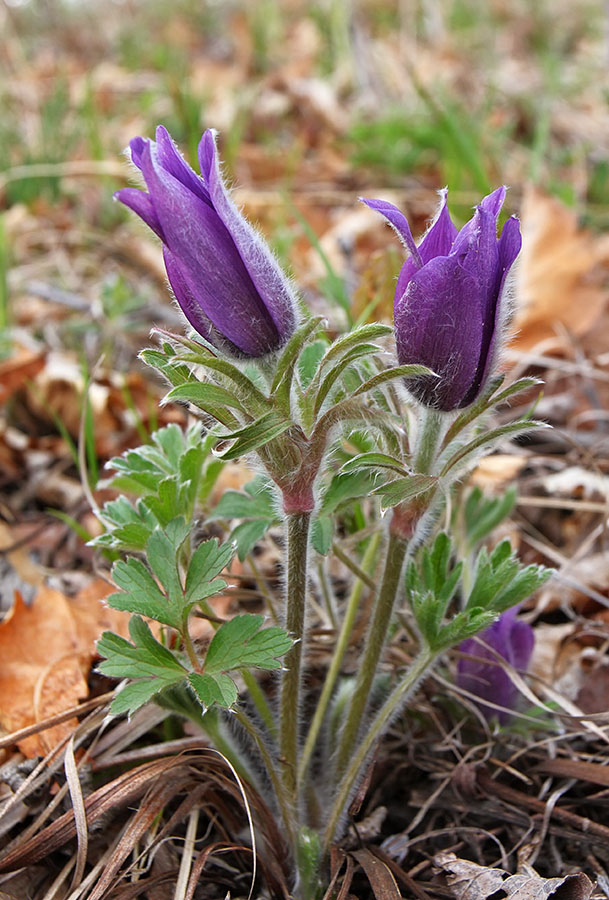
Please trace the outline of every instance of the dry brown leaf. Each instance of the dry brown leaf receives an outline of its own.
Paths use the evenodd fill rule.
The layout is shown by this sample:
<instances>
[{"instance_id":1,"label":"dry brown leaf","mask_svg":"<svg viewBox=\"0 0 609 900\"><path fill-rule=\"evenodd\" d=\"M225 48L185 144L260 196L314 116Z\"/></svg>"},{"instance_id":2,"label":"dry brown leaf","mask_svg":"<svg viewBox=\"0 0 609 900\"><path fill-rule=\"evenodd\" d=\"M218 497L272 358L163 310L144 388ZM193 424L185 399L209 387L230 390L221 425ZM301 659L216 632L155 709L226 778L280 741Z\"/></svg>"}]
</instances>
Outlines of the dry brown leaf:
<instances>
[{"instance_id":1,"label":"dry brown leaf","mask_svg":"<svg viewBox=\"0 0 609 900\"><path fill-rule=\"evenodd\" d=\"M531 186L525 193L521 213L523 247L516 278L516 293L518 305L514 326L517 332L513 342L518 349L527 350L543 340L556 335L555 323L560 323L570 332L578 336L585 334L595 325L605 308L609 297L606 272L602 272L602 263L608 261L606 240L578 227L576 215L556 198L549 196Z\"/></svg>"},{"instance_id":2,"label":"dry brown leaf","mask_svg":"<svg viewBox=\"0 0 609 900\"><path fill-rule=\"evenodd\" d=\"M19 546L12 550L5 549L10 547L19 542L13 531L7 524L0 522L0 549L5 551L6 558L21 580L27 584L39 586L43 583L43 570L33 559L25 547Z\"/></svg>"},{"instance_id":3,"label":"dry brown leaf","mask_svg":"<svg viewBox=\"0 0 609 900\"><path fill-rule=\"evenodd\" d=\"M440 852L434 858L434 864L446 873L446 879L449 886L458 900L484 900L502 887L505 874L504 870L491 868L479 865L467 860L459 859L453 852Z\"/></svg>"},{"instance_id":4,"label":"dry brown leaf","mask_svg":"<svg viewBox=\"0 0 609 900\"><path fill-rule=\"evenodd\" d=\"M45 364L45 354L20 348L14 356L0 362L0 403L5 403L11 395L21 388L27 381L35 377L43 368Z\"/></svg>"},{"instance_id":5,"label":"dry brown leaf","mask_svg":"<svg viewBox=\"0 0 609 900\"><path fill-rule=\"evenodd\" d=\"M102 601L113 588L101 579L93 582L73 599L45 586L40 589L31 605L27 606L17 592L14 605L0 626L0 724L8 733L33 724L76 705L88 695L87 677L91 663L95 656L95 641L107 627L125 635L129 615L108 608ZM73 730L75 722L71 720L24 739L17 746L28 757L44 755Z\"/></svg>"},{"instance_id":6,"label":"dry brown leaf","mask_svg":"<svg viewBox=\"0 0 609 900\"><path fill-rule=\"evenodd\" d=\"M553 895L559 900L588 900L593 890L592 883L583 872L556 878L542 878L531 868L527 866L527 871L511 876L503 869L481 866L468 860L460 859L452 852L441 852L434 857L434 864L446 873L447 882L458 900L484 900L499 890L506 893L507 900L542 900Z\"/></svg>"},{"instance_id":7,"label":"dry brown leaf","mask_svg":"<svg viewBox=\"0 0 609 900\"><path fill-rule=\"evenodd\" d=\"M510 454L495 454L481 460L472 475L470 482L484 489L494 489L504 487L507 483L511 483L528 463L528 458L522 455Z\"/></svg>"}]
</instances>

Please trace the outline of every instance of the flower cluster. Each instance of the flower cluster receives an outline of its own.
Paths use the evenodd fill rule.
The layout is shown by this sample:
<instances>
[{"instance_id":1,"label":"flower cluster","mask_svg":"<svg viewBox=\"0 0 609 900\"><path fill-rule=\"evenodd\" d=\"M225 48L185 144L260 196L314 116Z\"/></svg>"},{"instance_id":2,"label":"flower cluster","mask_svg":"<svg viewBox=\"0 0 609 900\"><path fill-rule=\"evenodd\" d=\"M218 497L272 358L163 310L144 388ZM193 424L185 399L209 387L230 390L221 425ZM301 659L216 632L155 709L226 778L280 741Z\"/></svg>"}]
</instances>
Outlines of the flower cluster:
<instances>
[{"instance_id":1,"label":"flower cluster","mask_svg":"<svg viewBox=\"0 0 609 900\"><path fill-rule=\"evenodd\" d=\"M164 127L158 126L155 141L137 137L130 142L131 159L145 178L147 192L131 188L119 190L115 197L140 216L161 240L168 279L180 307L195 330L212 344L228 351L235 356L258 358L276 350L292 335L296 322L296 303L289 284L265 242L240 213L229 196L221 175L213 131L205 131L199 146L200 177L187 165Z\"/></svg>"},{"instance_id":2,"label":"flower cluster","mask_svg":"<svg viewBox=\"0 0 609 900\"><path fill-rule=\"evenodd\" d=\"M399 235L410 253L400 272L395 293L394 313L397 353L400 364L421 363L432 369L438 375L409 380L410 393L424 405L447 411L467 406L475 400L486 383L497 354L498 337L505 314L504 292L507 275L520 250L521 242L518 219L510 217L497 240L497 220L507 191L503 186L483 199L471 220L458 232L450 217L447 206L447 191L443 191L440 211L419 246L415 244L407 219L393 204L380 200L363 200L370 208L383 214Z\"/></svg>"},{"instance_id":3,"label":"flower cluster","mask_svg":"<svg viewBox=\"0 0 609 900\"><path fill-rule=\"evenodd\" d=\"M488 719L496 717L501 724L507 724L518 704L519 690L501 663L502 658L516 670L526 671L534 648L534 632L529 624L516 618L517 608L513 607L502 614L496 622L478 636L465 640L458 649L469 657L459 660L457 684L479 699L475 702Z\"/></svg>"}]
</instances>

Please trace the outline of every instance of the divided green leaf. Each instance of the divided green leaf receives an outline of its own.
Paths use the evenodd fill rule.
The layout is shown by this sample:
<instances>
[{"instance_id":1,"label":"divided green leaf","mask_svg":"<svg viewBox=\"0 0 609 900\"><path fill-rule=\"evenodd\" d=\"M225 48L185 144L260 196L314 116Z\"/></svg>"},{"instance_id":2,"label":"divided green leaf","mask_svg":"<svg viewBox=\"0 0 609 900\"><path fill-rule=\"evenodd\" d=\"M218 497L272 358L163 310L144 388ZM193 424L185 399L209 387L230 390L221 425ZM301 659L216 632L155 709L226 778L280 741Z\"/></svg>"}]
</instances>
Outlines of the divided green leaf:
<instances>
[{"instance_id":1,"label":"divided green leaf","mask_svg":"<svg viewBox=\"0 0 609 900\"><path fill-rule=\"evenodd\" d=\"M244 614L236 616L229 621L222 624L215 634L209 646L205 660L204 669L207 674L213 675L247 667L253 667L265 669L276 669L281 667L280 659L292 646L292 640L285 630L277 626L262 627L265 618L261 615Z\"/></svg>"},{"instance_id":2,"label":"divided green leaf","mask_svg":"<svg viewBox=\"0 0 609 900\"><path fill-rule=\"evenodd\" d=\"M129 627L132 643L108 631L103 634L97 645L98 653L106 659L98 666L101 673L110 677L138 679L125 687L114 699L111 708L111 713L133 712L162 690L181 681L186 676L187 671L171 651L166 648L155 639L147 624L138 616L132 616Z\"/></svg>"}]
</instances>

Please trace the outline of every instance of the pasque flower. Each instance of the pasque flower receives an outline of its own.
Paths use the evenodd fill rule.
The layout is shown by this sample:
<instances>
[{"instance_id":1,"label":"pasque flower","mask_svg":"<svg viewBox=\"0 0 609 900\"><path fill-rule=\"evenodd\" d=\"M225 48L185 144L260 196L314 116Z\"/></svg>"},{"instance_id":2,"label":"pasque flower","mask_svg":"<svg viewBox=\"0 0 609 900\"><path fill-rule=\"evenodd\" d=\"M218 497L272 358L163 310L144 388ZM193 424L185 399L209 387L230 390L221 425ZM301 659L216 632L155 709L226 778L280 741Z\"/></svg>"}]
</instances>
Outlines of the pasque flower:
<instances>
[{"instance_id":1,"label":"pasque flower","mask_svg":"<svg viewBox=\"0 0 609 900\"><path fill-rule=\"evenodd\" d=\"M506 277L520 250L521 240L518 220L512 216L504 225L501 236L497 239L497 221L507 190L502 186L483 199L471 220L459 231L451 221L446 202L447 191L443 191L440 209L434 221L417 248L406 217L391 203L379 200L363 199L364 203L385 216L403 241L410 253L400 272L395 293L394 312L397 353L400 364L421 363L432 369L438 377L428 376L407 381L409 391L424 405L447 411L467 406L474 401L484 386L497 354L498 337L505 314L504 292Z\"/></svg>"},{"instance_id":2,"label":"pasque flower","mask_svg":"<svg viewBox=\"0 0 609 900\"><path fill-rule=\"evenodd\" d=\"M471 657L459 659L457 674L457 685L479 698L477 705L488 719L496 716L501 724L506 724L511 718L510 710L514 710L517 705L519 693L508 673L501 665L500 657L516 669L527 670L534 645L534 631L528 623L517 619L517 608L515 607L503 613L496 622L478 636L464 640L458 649ZM483 701L489 701L504 708L504 710L496 710Z\"/></svg>"},{"instance_id":3,"label":"pasque flower","mask_svg":"<svg viewBox=\"0 0 609 900\"><path fill-rule=\"evenodd\" d=\"M296 324L296 304L289 284L266 243L235 207L222 180L213 131L204 132L198 151L201 176L197 175L184 160L166 129L159 125L155 141L137 137L130 142L131 159L144 176L147 192L131 188L118 191L116 197L140 216L161 240L168 279L180 307L195 330L213 344L239 356L255 358L276 350L292 335Z\"/></svg>"}]
</instances>

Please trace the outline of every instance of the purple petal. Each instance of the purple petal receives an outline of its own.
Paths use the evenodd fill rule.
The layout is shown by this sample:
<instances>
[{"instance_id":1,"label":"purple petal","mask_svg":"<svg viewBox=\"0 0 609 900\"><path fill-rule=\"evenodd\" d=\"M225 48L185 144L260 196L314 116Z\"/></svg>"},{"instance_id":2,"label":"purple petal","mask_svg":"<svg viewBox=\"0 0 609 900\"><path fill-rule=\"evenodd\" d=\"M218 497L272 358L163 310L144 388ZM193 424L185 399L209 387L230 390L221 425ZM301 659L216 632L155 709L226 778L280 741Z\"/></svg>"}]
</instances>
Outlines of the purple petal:
<instances>
[{"instance_id":1,"label":"purple petal","mask_svg":"<svg viewBox=\"0 0 609 900\"><path fill-rule=\"evenodd\" d=\"M150 195L143 191L133 188L123 188L115 193L114 197L125 205L138 215L157 235L162 240L164 240L163 233L159 220L151 200Z\"/></svg>"},{"instance_id":2,"label":"purple petal","mask_svg":"<svg viewBox=\"0 0 609 900\"><path fill-rule=\"evenodd\" d=\"M528 623L521 620L516 620L511 630L511 651L508 658L514 668L524 670L528 667L534 647L535 639L534 631Z\"/></svg>"},{"instance_id":3,"label":"purple petal","mask_svg":"<svg viewBox=\"0 0 609 900\"><path fill-rule=\"evenodd\" d=\"M462 259L462 265L478 282L483 322L483 328L479 362L470 391L464 398L464 406L474 401L484 381L484 376L488 368L490 354L497 323L497 312L498 296L496 287L499 258L496 234L496 220L494 215L481 207L477 210L478 227L467 251Z\"/></svg>"},{"instance_id":4,"label":"purple petal","mask_svg":"<svg viewBox=\"0 0 609 900\"><path fill-rule=\"evenodd\" d=\"M409 224L407 219L401 211L390 202L376 199L372 199L360 198L360 200L371 209L380 213L387 219L409 251L417 269L421 268L422 262L420 254L411 232Z\"/></svg>"},{"instance_id":5,"label":"purple petal","mask_svg":"<svg viewBox=\"0 0 609 900\"><path fill-rule=\"evenodd\" d=\"M448 256L454 241L458 232L450 217L447 205L447 191L445 188L441 193L442 201L438 212L432 223L418 247L418 251L423 264L438 256ZM395 294L396 302L401 298L407 287L409 282L419 268L411 256L405 262L398 278Z\"/></svg>"},{"instance_id":6,"label":"purple petal","mask_svg":"<svg viewBox=\"0 0 609 900\"><path fill-rule=\"evenodd\" d=\"M494 326L484 353L483 364L477 378L482 386L485 382L497 356L497 337L501 330L501 324L505 317L502 307L505 302L504 289L507 276L520 250L522 242L518 218L512 216L506 222L497 246L498 254L496 281L493 290L496 298L495 305Z\"/></svg>"},{"instance_id":7,"label":"purple petal","mask_svg":"<svg viewBox=\"0 0 609 900\"><path fill-rule=\"evenodd\" d=\"M157 157L161 166L203 201L211 205L209 194L202 179L194 172L181 155L167 130L162 126L158 126L156 130L156 145Z\"/></svg>"},{"instance_id":8,"label":"purple petal","mask_svg":"<svg viewBox=\"0 0 609 900\"><path fill-rule=\"evenodd\" d=\"M440 377L413 379L407 384L413 395L423 403L444 410L450 410L460 407L471 388L479 362L483 328L482 307L479 287L475 278L463 268L454 256L434 258L414 275L395 309L395 328L398 359L401 364L419 363L428 366Z\"/></svg>"},{"instance_id":9,"label":"purple petal","mask_svg":"<svg viewBox=\"0 0 609 900\"><path fill-rule=\"evenodd\" d=\"M480 204L481 208L493 215L496 221L505 200L507 189L505 186L501 186L483 199Z\"/></svg>"},{"instance_id":10,"label":"purple petal","mask_svg":"<svg viewBox=\"0 0 609 900\"><path fill-rule=\"evenodd\" d=\"M522 244L522 239L520 231L520 224L518 220L515 216L511 216L505 223L498 245L499 282L497 288L498 294L501 295L507 274L519 254Z\"/></svg>"},{"instance_id":11,"label":"purple petal","mask_svg":"<svg viewBox=\"0 0 609 900\"><path fill-rule=\"evenodd\" d=\"M228 231L214 210L161 166L154 146L148 146L142 156L142 169L163 231L165 243L170 252L180 259L182 272L193 295L200 304L204 314L222 334L249 356L260 356L281 344L277 329L258 293Z\"/></svg>"},{"instance_id":12,"label":"purple petal","mask_svg":"<svg viewBox=\"0 0 609 900\"><path fill-rule=\"evenodd\" d=\"M140 137L136 137L131 140L129 146L130 146L131 160L141 171L141 158L145 148L149 142L148 139Z\"/></svg>"},{"instance_id":13,"label":"purple petal","mask_svg":"<svg viewBox=\"0 0 609 900\"><path fill-rule=\"evenodd\" d=\"M453 244L452 253L459 255L467 252L470 246L479 232L482 222L481 212L485 214L487 219L492 218L495 223L495 239L496 237L496 221L504 201L506 192L506 187L500 187L490 194L486 196L476 208L474 216L463 226Z\"/></svg>"},{"instance_id":14,"label":"purple petal","mask_svg":"<svg viewBox=\"0 0 609 900\"><path fill-rule=\"evenodd\" d=\"M281 344L293 333L296 322L296 305L292 290L280 267L265 241L240 213L229 196L221 176L213 132L208 130L203 136L199 146L199 159L203 178L207 185L214 209L225 228L259 299L265 318L269 317L279 339L275 338L275 346ZM253 320L250 326L254 328L261 326Z\"/></svg>"},{"instance_id":15,"label":"purple petal","mask_svg":"<svg viewBox=\"0 0 609 900\"><path fill-rule=\"evenodd\" d=\"M508 710L517 708L519 693L508 673L500 666L497 656L501 657L517 669L525 671L529 663L534 644L534 631L528 624L516 618L517 608L512 608L502 614L494 624L477 637L468 639L461 644L459 649L463 652L479 658L477 660L463 659L459 661L457 680L459 685L480 698L479 707L489 717L496 716L503 725L511 719L510 712L499 712L484 704L485 700L503 706Z\"/></svg>"},{"instance_id":16,"label":"purple petal","mask_svg":"<svg viewBox=\"0 0 609 900\"><path fill-rule=\"evenodd\" d=\"M204 313L198 300L191 290L187 278L182 271L179 260L164 246L163 251L164 260L168 279L176 299L184 314L194 329L214 346L223 349L227 350L235 355L242 355L240 350L224 337L214 326Z\"/></svg>"}]
</instances>

